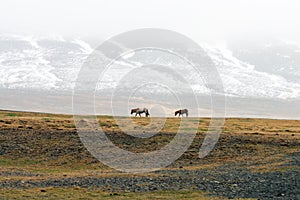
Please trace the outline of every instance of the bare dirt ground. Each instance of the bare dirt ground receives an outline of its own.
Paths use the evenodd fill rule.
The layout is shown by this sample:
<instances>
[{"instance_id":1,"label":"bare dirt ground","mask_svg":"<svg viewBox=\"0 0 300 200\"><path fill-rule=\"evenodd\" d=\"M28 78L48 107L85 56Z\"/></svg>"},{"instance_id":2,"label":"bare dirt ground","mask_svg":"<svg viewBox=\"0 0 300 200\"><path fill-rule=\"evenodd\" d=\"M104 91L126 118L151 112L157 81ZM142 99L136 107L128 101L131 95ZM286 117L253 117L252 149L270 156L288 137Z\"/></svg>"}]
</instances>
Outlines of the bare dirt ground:
<instances>
[{"instance_id":1,"label":"bare dirt ground","mask_svg":"<svg viewBox=\"0 0 300 200\"><path fill-rule=\"evenodd\" d=\"M76 130L72 116L36 113L0 111L0 197L4 199L58 199L96 199L102 198L125 199L172 199L176 197L182 199L210 199L239 198L268 199L300 199L300 121L292 120L251 119L247 118L233 119L235 118L226 119L224 129L214 150L204 158L200 159L198 153L209 124L210 119L200 119L197 135L188 150L175 162L166 168L151 173L134 175L119 172L104 165L93 157L82 144ZM148 139L140 139L124 134L111 116L98 116L99 123L111 140L119 147L135 152L147 152L159 149L170 142L176 133L180 119L176 118L168 118L164 129L159 133ZM150 119L142 118L135 118L136 125L146 125ZM198 123L199 119L192 119L193 123Z\"/></svg>"}]
</instances>

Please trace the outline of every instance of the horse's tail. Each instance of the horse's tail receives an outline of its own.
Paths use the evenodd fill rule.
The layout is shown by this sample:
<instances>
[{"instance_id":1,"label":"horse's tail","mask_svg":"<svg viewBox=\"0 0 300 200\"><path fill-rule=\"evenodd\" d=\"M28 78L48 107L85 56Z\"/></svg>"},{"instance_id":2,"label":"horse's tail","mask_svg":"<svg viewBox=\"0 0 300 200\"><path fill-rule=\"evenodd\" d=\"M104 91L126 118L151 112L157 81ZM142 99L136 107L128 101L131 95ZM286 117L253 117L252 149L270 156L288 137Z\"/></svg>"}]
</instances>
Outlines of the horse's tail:
<instances>
[{"instance_id":1,"label":"horse's tail","mask_svg":"<svg viewBox=\"0 0 300 200\"><path fill-rule=\"evenodd\" d=\"M147 117L150 116L149 110L146 108L145 107L145 112Z\"/></svg>"}]
</instances>

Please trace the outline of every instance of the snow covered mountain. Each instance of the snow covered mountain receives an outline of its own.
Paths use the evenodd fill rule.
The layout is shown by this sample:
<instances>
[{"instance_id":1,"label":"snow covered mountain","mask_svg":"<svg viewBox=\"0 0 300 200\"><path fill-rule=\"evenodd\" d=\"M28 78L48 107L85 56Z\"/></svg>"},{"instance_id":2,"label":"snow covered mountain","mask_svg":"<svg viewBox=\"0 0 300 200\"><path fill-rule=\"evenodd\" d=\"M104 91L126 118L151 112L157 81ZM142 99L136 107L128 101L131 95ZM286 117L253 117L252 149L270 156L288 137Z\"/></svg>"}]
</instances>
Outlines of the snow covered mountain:
<instances>
[{"instance_id":1,"label":"snow covered mountain","mask_svg":"<svg viewBox=\"0 0 300 200\"><path fill-rule=\"evenodd\" d=\"M57 91L69 93L72 91L79 70L89 54L93 51L92 47L85 41L78 39L66 39L62 37L32 37L5 35L0 35L0 89L22 89L40 91ZM242 46L232 45L227 48L214 48L207 46L203 46L204 51L208 54L217 67L223 82L225 92L227 96L249 98L282 99L300 99L300 48L296 45L291 45L287 43L281 43L279 44L270 44L262 48L259 46ZM106 82L100 85L103 88L114 88L118 84L117 80L128 71L135 68L135 66L142 65L138 60L145 59L150 59L147 62L162 62L167 66L173 65L184 66L180 61L166 62L167 58L144 58L140 56L138 59L127 57L121 57L109 71L105 78ZM203 94L207 94L208 90L195 74L192 73L187 76L193 83L192 88L196 91ZM176 85L176 79L169 79L173 80L171 84ZM164 72L154 69L158 74Z\"/></svg>"},{"instance_id":2,"label":"snow covered mountain","mask_svg":"<svg viewBox=\"0 0 300 200\"><path fill-rule=\"evenodd\" d=\"M79 70L86 57L92 50L88 44L78 39L67 41L61 37L56 36L54 37L32 37L12 36L2 35L0 38L0 87L12 89L26 89L49 90L69 90L72 86Z\"/></svg>"},{"instance_id":3,"label":"snow covered mountain","mask_svg":"<svg viewBox=\"0 0 300 200\"><path fill-rule=\"evenodd\" d=\"M238 59L250 63L255 66L256 70L269 73L278 75L283 77L288 80L300 83L300 45L296 43L283 41L273 40L270 39L266 41L259 40L249 41L251 40L243 41L238 41L232 42L228 45L232 52L232 54Z\"/></svg>"},{"instance_id":4,"label":"snow covered mountain","mask_svg":"<svg viewBox=\"0 0 300 200\"><path fill-rule=\"evenodd\" d=\"M226 94L231 95L238 97L266 98L291 99L300 97L300 82L293 79L289 79L276 72L271 66L265 70L261 69L246 59L242 60L234 56L233 52L228 49L216 49L206 48L208 54L212 59L217 66L222 79ZM291 73L290 71L290 67L281 70L287 74ZM300 61L297 68L299 69L293 68L298 74L300 71ZM257 55L257 58L260 60L262 55ZM300 58L300 52L299 55Z\"/></svg>"}]
</instances>

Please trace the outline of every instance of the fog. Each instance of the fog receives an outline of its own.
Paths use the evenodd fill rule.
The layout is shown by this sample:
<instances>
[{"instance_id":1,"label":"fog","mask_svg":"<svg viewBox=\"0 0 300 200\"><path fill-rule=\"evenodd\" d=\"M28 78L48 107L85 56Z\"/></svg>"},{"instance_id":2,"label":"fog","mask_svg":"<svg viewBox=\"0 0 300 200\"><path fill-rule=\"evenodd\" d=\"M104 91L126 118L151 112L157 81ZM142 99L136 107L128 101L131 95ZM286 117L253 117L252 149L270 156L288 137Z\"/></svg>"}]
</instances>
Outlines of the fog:
<instances>
[{"instance_id":1,"label":"fog","mask_svg":"<svg viewBox=\"0 0 300 200\"><path fill-rule=\"evenodd\" d=\"M97 0L73 1L45 0L47 1L31 0L26 1L18 0L1 1L0 16L0 29L1 33L9 33L34 35L57 34L66 36L89 37L99 40L106 39L121 32L144 27L161 28L173 30L184 34L198 42L202 41L220 45L233 38L262 37L269 37L282 39L299 42L299 24L300 16L299 12L300 4L298 0L229 0L225 1L219 0L193 0L189 1L169 0L162 1L156 0L148 1L132 0L128 1L106 0L99 1Z\"/></svg>"}]
</instances>

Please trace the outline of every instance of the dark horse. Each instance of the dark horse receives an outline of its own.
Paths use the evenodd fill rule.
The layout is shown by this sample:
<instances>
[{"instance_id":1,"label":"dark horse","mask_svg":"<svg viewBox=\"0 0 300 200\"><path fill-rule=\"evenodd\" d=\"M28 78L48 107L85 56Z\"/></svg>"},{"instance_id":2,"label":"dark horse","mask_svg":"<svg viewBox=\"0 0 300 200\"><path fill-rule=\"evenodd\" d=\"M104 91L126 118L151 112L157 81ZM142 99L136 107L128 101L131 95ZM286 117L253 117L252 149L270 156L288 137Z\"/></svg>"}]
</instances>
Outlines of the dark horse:
<instances>
[{"instance_id":1,"label":"dark horse","mask_svg":"<svg viewBox=\"0 0 300 200\"><path fill-rule=\"evenodd\" d=\"M145 113L146 118L147 117L150 116L149 110L146 108L134 108L136 109L131 109L131 114L136 113L135 116L139 115L141 118L141 114L144 113Z\"/></svg>"},{"instance_id":2,"label":"dark horse","mask_svg":"<svg viewBox=\"0 0 300 200\"><path fill-rule=\"evenodd\" d=\"M175 111L175 115L176 117L178 113L180 118L181 114L183 117L183 114L186 114L186 117L188 117L188 110L186 109L183 109Z\"/></svg>"}]
</instances>

